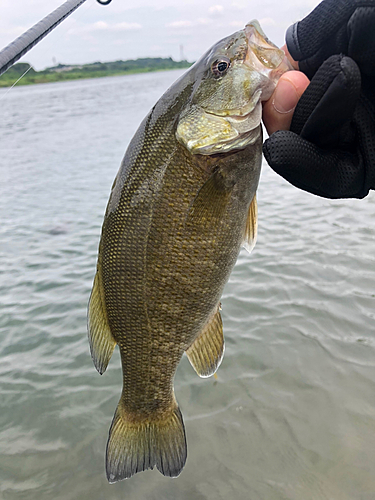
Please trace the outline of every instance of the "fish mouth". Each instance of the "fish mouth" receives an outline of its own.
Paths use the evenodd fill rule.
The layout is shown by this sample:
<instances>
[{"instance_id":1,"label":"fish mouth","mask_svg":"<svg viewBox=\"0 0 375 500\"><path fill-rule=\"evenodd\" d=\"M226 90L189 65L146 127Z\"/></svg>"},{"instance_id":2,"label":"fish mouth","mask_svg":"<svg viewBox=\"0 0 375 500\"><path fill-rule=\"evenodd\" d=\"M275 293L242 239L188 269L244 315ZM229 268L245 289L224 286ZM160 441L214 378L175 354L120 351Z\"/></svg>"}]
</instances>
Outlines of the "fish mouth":
<instances>
[{"instance_id":1,"label":"fish mouth","mask_svg":"<svg viewBox=\"0 0 375 500\"><path fill-rule=\"evenodd\" d=\"M257 20L254 20L246 24L244 31L247 39L248 49L245 58L244 63L262 73L279 68L284 63L284 59L286 59L285 53L268 39Z\"/></svg>"},{"instance_id":2,"label":"fish mouth","mask_svg":"<svg viewBox=\"0 0 375 500\"><path fill-rule=\"evenodd\" d=\"M262 92L261 101L267 101L271 96L281 75L286 72L293 69L286 56L283 50L279 48L268 39L257 20L253 20L246 25L244 30L247 40L248 47L246 55L244 59L244 64L251 70L255 70L263 77L262 86Z\"/></svg>"}]
</instances>

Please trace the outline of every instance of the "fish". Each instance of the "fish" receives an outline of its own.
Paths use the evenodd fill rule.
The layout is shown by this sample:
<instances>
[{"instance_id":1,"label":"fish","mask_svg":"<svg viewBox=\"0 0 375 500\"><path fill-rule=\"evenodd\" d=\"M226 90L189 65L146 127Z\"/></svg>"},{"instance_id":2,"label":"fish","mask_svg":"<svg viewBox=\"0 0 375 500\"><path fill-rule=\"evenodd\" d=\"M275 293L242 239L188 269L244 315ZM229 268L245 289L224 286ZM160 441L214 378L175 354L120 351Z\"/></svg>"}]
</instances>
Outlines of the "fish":
<instances>
[{"instance_id":1,"label":"fish","mask_svg":"<svg viewBox=\"0 0 375 500\"><path fill-rule=\"evenodd\" d=\"M117 343L120 351L123 376L123 390L110 428L106 451L106 475L110 484L128 478L139 472L156 467L164 476L177 477L184 467L187 456L186 434L182 415L174 393L173 380L184 352L199 377L209 377L215 373L223 359L224 343L220 298L243 245L250 252L255 244L257 232L257 211L256 192L260 175L262 152L262 102L269 99L280 76L290 68L283 51L269 41L257 21L252 21L241 30L215 44L170 87L146 116L129 144L112 188L104 219L98 253L97 268L88 308L88 334L92 358L98 373L104 373Z\"/></svg>"}]
</instances>

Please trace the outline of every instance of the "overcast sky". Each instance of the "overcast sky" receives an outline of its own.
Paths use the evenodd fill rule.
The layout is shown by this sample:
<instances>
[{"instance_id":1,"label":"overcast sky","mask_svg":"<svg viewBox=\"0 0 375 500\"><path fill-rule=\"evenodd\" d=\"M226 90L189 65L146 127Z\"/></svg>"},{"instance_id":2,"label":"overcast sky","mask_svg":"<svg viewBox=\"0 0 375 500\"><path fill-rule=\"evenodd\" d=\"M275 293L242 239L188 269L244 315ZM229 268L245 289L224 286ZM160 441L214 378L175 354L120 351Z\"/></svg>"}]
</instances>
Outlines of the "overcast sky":
<instances>
[{"instance_id":1,"label":"overcast sky","mask_svg":"<svg viewBox=\"0 0 375 500\"><path fill-rule=\"evenodd\" d=\"M101 6L94 0L87 0L72 15L27 54L22 60L30 63L38 70L58 63L73 64L145 57L172 57L176 60L180 60L182 44L184 57L191 61L195 60L203 54L205 50L220 39L241 28L252 19L258 19L269 38L278 45L283 45L285 31L289 25L302 18L318 4L320 0L225 0L189 0L185 1L171 0L114 0L107 6ZM63 3L63 0L0 0L0 50L29 28Z\"/></svg>"}]
</instances>

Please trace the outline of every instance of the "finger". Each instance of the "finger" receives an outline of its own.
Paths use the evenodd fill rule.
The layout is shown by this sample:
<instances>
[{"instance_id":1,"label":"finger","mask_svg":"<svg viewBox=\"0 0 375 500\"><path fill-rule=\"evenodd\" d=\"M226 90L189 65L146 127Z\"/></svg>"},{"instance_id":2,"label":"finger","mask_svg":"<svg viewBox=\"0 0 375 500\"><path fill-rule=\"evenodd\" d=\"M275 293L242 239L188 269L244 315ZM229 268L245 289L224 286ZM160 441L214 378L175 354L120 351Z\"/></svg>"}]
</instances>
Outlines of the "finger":
<instances>
[{"instance_id":1,"label":"finger","mask_svg":"<svg viewBox=\"0 0 375 500\"><path fill-rule=\"evenodd\" d=\"M290 71L282 75L271 98L263 104L263 121L269 135L278 130L289 130L292 119L294 110L301 96L308 85L309 81L303 73L296 71Z\"/></svg>"},{"instance_id":2,"label":"finger","mask_svg":"<svg viewBox=\"0 0 375 500\"><path fill-rule=\"evenodd\" d=\"M343 135L344 131L343 126L347 126L352 117L360 95L361 87L361 77L359 69L355 62L350 58L342 55L336 55L330 57L318 70L299 102L294 112L290 130L321 147L335 147L338 141L345 139Z\"/></svg>"},{"instance_id":3,"label":"finger","mask_svg":"<svg viewBox=\"0 0 375 500\"><path fill-rule=\"evenodd\" d=\"M365 171L359 157L354 153L335 150L324 150L290 131L278 131L265 141L263 148L264 155L269 165L280 175L293 185L308 192L328 198L363 197L368 193L363 191L365 180Z\"/></svg>"}]
</instances>

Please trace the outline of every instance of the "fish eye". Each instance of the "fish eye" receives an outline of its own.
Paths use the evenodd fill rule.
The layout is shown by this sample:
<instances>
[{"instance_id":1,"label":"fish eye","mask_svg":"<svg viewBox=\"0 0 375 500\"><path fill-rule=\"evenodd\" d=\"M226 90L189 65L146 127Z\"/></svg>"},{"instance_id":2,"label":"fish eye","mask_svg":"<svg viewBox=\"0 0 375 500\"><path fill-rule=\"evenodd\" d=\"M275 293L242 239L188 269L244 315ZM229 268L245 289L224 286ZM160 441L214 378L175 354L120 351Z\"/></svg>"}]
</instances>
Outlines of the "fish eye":
<instances>
[{"instance_id":1,"label":"fish eye","mask_svg":"<svg viewBox=\"0 0 375 500\"><path fill-rule=\"evenodd\" d=\"M223 57L219 59L218 59L212 64L211 69L212 73L217 77L223 76L228 70L230 66L230 61L227 57Z\"/></svg>"}]
</instances>

